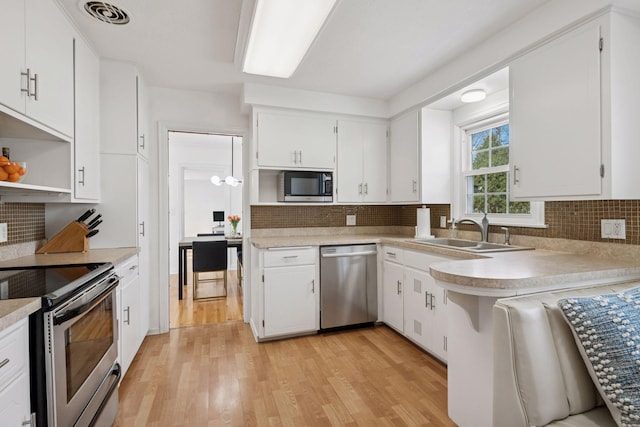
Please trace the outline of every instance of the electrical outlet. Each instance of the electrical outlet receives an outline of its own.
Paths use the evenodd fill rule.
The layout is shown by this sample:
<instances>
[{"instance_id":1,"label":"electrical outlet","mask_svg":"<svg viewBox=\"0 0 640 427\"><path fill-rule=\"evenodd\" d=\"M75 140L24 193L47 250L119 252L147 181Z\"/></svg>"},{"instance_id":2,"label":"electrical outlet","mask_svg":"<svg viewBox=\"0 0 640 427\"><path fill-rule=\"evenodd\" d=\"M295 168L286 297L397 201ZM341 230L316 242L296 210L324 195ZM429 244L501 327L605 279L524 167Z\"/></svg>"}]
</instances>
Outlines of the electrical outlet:
<instances>
[{"instance_id":1,"label":"electrical outlet","mask_svg":"<svg viewBox=\"0 0 640 427\"><path fill-rule=\"evenodd\" d=\"M440 216L440 228L446 229L446 216Z\"/></svg>"},{"instance_id":2,"label":"electrical outlet","mask_svg":"<svg viewBox=\"0 0 640 427\"><path fill-rule=\"evenodd\" d=\"M9 241L8 240L8 228L7 223L0 223L0 243Z\"/></svg>"},{"instance_id":3,"label":"electrical outlet","mask_svg":"<svg viewBox=\"0 0 640 427\"><path fill-rule=\"evenodd\" d=\"M355 226L356 224L356 215L346 215L346 225L349 226Z\"/></svg>"},{"instance_id":4,"label":"electrical outlet","mask_svg":"<svg viewBox=\"0 0 640 427\"><path fill-rule=\"evenodd\" d=\"M601 222L601 238L618 239L626 239L626 221L623 219L618 220L606 219L602 219Z\"/></svg>"}]
</instances>

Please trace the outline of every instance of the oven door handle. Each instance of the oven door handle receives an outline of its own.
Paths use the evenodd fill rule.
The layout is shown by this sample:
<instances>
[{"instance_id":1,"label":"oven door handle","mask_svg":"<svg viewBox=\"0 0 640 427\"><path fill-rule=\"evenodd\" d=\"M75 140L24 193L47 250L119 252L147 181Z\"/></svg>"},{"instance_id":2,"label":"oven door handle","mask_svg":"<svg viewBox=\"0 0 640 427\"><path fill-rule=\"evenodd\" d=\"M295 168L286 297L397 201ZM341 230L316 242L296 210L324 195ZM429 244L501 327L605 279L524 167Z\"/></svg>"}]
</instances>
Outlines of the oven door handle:
<instances>
[{"instance_id":1,"label":"oven door handle","mask_svg":"<svg viewBox=\"0 0 640 427\"><path fill-rule=\"evenodd\" d=\"M71 308L53 316L53 321L54 325L60 325L92 309L97 305L101 303L104 298L118 285L118 277L110 277L108 286L98 295L96 297L85 303L76 307Z\"/></svg>"}]
</instances>

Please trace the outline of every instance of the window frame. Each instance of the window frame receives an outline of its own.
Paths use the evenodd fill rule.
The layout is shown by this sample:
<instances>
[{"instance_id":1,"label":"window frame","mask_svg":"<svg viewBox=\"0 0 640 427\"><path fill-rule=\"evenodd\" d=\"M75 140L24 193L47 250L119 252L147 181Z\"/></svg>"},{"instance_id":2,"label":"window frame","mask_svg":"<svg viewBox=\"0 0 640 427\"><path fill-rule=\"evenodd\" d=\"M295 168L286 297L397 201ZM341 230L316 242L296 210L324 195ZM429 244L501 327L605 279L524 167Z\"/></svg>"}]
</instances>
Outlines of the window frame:
<instances>
[{"instance_id":1,"label":"window frame","mask_svg":"<svg viewBox=\"0 0 640 427\"><path fill-rule=\"evenodd\" d=\"M480 221L484 215L483 213L467 213L467 177L495 173L506 172L508 181L510 176L510 164L492 167L485 167L475 170L471 169L471 133L475 133L500 126L509 123L508 106L503 109L472 118L464 123L456 124L456 132L459 136L460 144L459 158L458 189L457 206L452 206L452 213L456 219L467 218ZM530 214L502 214L488 213L487 217L491 225L515 226L537 228L546 228L544 221L544 202L536 201L530 201ZM511 194L508 188L507 195ZM509 147L511 147L511 141L509 141Z\"/></svg>"}]
</instances>

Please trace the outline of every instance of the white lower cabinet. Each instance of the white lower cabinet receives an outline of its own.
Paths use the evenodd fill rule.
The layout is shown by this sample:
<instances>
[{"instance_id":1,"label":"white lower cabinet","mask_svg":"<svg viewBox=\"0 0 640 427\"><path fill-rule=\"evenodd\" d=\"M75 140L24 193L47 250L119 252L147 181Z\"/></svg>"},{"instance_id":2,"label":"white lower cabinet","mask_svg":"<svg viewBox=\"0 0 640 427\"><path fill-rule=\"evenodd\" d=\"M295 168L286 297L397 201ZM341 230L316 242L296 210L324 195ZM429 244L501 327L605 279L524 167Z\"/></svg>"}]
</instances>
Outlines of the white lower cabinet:
<instances>
[{"instance_id":1,"label":"white lower cabinet","mask_svg":"<svg viewBox=\"0 0 640 427\"><path fill-rule=\"evenodd\" d=\"M118 336L118 347L119 359L124 377L146 335L146 330L143 324L143 319L141 295L141 283L139 273L138 255L137 255L116 266L116 270L120 280L119 286L117 290L119 335Z\"/></svg>"},{"instance_id":2,"label":"white lower cabinet","mask_svg":"<svg viewBox=\"0 0 640 427\"><path fill-rule=\"evenodd\" d=\"M24 318L0 333L0 420L0 424L8 426L16 426L35 425L31 422L30 399L30 381L28 360L29 360L28 318Z\"/></svg>"},{"instance_id":3,"label":"white lower cabinet","mask_svg":"<svg viewBox=\"0 0 640 427\"><path fill-rule=\"evenodd\" d=\"M446 290L437 285L429 273L430 266L434 263L457 259L453 257L436 255L385 246L383 250L383 322L402 333L409 339L443 361L447 361L447 295Z\"/></svg>"},{"instance_id":4,"label":"white lower cabinet","mask_svg":"<svg viewBox=\"0 0 640 427\"><path fill-rule=\"evenodd\" d=\"M262 312L254 314L257 318L263 320L258 322L258 338L266 338L311 332L319 330L319 312L318 308L319 298L318 257L318 248L276 248L257 251L262 270L260 287L262 296Z\"/></svg>"},{"instance_id":5,"label":"white lower cabinet","mask_svg":"<svg viewBox=\"0 0 640 427\"><path fill-rule=\"evenodd\" d=\"M404 304L403 293L403 286L404 278L402 265L384 260L383 271L383 314L382 318L385 323L402 333L403 331Z\"/></svg>"}]
</instances>

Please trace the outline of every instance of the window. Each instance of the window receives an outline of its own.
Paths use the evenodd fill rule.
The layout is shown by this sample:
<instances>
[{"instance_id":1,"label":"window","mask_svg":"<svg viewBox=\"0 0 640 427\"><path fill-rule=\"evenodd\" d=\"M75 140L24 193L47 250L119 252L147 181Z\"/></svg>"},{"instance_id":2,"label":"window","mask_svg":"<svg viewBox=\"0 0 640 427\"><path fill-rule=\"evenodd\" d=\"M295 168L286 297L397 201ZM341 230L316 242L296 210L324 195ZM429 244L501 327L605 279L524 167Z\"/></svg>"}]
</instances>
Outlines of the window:
<instances>
[{"instance_id":1,"label":"window","mask_svg":"<svg viewBox=\"0 0 640 427\"><path fill-rule=\"evenodd\" d=\"M544 221L544 202L511 201L509 195L509 151L510 135L508 119L505 113L494 118L485 119L480 122L468 125L463 133L464 141L463 157L464 156L462 176L464 201L463 215L467 217L478 217L487 212L492 224L541 226Z\"/></svg>"}]
</instances>

